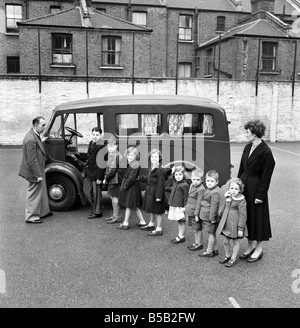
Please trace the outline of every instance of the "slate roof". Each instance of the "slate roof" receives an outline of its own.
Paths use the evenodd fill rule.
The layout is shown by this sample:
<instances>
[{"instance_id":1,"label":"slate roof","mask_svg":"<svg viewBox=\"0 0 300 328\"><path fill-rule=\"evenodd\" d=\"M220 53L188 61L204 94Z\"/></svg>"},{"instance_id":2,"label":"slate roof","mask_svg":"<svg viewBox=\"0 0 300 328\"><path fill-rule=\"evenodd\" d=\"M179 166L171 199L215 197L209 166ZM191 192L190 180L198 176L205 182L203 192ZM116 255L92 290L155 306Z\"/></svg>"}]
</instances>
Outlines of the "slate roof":
<instances>
[{"instance_id":1,"label":"slate roof","mask_svg":"<svg viewBox=\"0 0 300 328\"><path fill-rule=\"evenodd\" d=\"M254 36L261 37L278 38L276 37L285 38L289 38L289 34L284 32L280 29L275 27L272 23L265 19L258 19L258 20L250 22L246 24L240 25L224 33L221 38L222 41L231 38L235 36ZM213 44L219 41L219 36L214 38L199 45L199 48L203 48Z\"/></svg>"},{"instance_id":2,"label":"slate roof","mask_svg":"<svg viewBox=\"0 0 300 328\"><path fill-rule=\"evenodd\" d=\"M201 10L224 11L239 11L249 13L251 13L251 0L241 0L237 1L231 0L162 0L162 2L167 2L167 8L182 8L193 9L197 8ZM275 0L275 14L279 15L283 13L283 8L285 5L285 11L286 15L291 15L297 6L295 3L294 8L291 3L296 0ZM162 6L162 3L158 0L131 0L132 5L151 6ZM92 1L94 5L104 3L111 3L128 5L130 0L95 0ZM239 3L237 2L241 2L240 6L235 5L234 3Z\"/></svg>"},{"instance_id":3,"label":"slate roof","mask_svg":"<svg viewBox=\"0 0 300 328\"><path fill-rule=\"evenodd\" d=\"M292 6L290 2L292 2L293 1L281 0L275 0L274 10L274 14L279 15L283 13L283 8L285 5L285 14L287 15L291 15L295 9L296 8ZM251 12L251 0L241 0L244 11L249 12Z\"/></svg>"},{"instance_id":4,"label":"slate roof","mask_svg":"<svg viewBox=\"0 0 300 328\"><path fill-rule=\"evenodd\" d=\"M85 28L82 16L82 12L79 7L75 7L70 9L53 14L46 15L41 17L23 21L18 23L18 25L23 26L47 26L81 28ZM94 28L105 29L134 31L147 32L151 32L152 29L134 24L126 20L120 19L106 14L96 10L90 7L90 28Z\"/></svg>"}]
</instances>

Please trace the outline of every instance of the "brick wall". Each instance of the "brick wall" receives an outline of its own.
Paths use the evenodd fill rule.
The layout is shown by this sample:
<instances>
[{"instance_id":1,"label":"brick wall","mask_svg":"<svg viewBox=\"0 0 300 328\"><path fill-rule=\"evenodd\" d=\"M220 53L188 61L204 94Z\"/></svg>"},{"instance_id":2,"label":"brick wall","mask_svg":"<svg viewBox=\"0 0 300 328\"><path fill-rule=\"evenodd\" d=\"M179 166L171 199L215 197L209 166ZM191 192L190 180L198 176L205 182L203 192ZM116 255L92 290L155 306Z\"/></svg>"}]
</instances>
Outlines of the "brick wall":
<instances>
[{"instance_id":1,"label":"brick wall","mask_svg":"<svg viewBox=\"0 0 300 328\"><path fill-rule=\"evenodd\" d=\"M230 140L234 142L245 142L243 126L244 122L251 118L262 118L267 126L266 140L277 141L300 141L300 113L298 109L300 105L300 83L296 82L294 99L291 95L291 83L283 82L275 82L271 83L259 82L258 96L255 98L255 82L224 80L220 82L220 94L218 98L216 94L217 85L215 80L179 80L178 94L206 97L217 101L224 107L228 120L232 122L229 126ZM42 93L39 94L38 80L0 80L0 145L20 145L25 134L30 127L32 119L39 115L43 115L48 121L54 107L60 103L87 98L85 82L66 82L50 81L42 83ZM132 93L132 85L130 81L108 82L89 82L89 98L101 96L128 95ZM143 80L135 84L135 94L175 94L175 81L171 79L154 80Z\"/></svg>"},{"instance_id":2,"label":"brick wall","mask_svg":"<svg viewBox=\"0 0 300 328\"><path fill-rule=\"evenodd\" d=\"M239 79L254 80L256 79L258 52L259 38L247 37L248 38L238 37L236 38L228 39L221 42L221 70L232 74L232 79ZM284 40L278 39L274 40L266 39L261 39L261 41L273 42L277 42L277 68L275 73L260 72L259 80L264 81L289 81L291 80L294 68L294 57L295 45L294 40ZM216 67L218 66L218 59L219 49L218 42L197 52L200 57L200 68L198 72L198 77L203 77L206 72L206 57L208 49L213 48L214 60ZM296 80L300 81L300 76L297 74L300 73L300 59L298 55L296 62ZM226 78L226 75L221 73L221 78ZM217 73L215 70L213 77L217 77ZM260 59L262 55L262 46L260 52ZM300 44L298 40L298 49Z\"/></svg>"},{"instance_id":3,"label":"brick wall","mask_svg":"<svg viewBox=\"0 0 300 328\"><path fill-rule=\"evenodd\" d=\"M73 29L71 30L65 28L53 29L44 28L40 30L40 53L41 75L69 75L86 76L86 31ZM107 33L96 31L88 31L88 64L90 76L128 77L132 76L132 69L133 61L132 57L133 51L133 34L126 32L115 32L111 35L122 37L121 50L121 65L124 69L105 69L101 68L101 37L109 35L109 32ZM21 74L36 75L39 73L38 29L34 28L21 27L20 30L20 41L22 52L20 57L21 69ZM69 68L65 67L61 68L51 66L52 62L51 35L53 33L67 33L72 34L73 41L73 67ZM149 33L135 33L135 76L150 77L150 37Z\"/></svg>"}]
</instances>

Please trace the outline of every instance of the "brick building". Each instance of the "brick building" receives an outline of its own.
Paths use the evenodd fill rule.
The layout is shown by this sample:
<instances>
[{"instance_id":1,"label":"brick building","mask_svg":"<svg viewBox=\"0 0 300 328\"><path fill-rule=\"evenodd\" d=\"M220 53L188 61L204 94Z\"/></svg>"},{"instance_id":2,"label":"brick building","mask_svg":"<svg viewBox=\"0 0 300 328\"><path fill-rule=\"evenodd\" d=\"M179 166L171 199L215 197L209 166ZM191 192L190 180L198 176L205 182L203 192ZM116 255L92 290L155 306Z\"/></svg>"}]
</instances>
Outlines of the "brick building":
<instances>
[{"instance_id":1,"label":"brick building","mask_svg":"<svg viewBox=\"0 0 300 328\"><path fill-rule=\"evenodd\" d=\"M282 20L274 15L275 9L275 0L251 0L252 12L250 16L243 19L234 27L218 36L199 44L197 52L200 59L199 63L198 77L215 78L219 75L220 78L230 78L238 80L273 80L286 81L294 79L299 80L300 70L300 59L297 55L297 50L299 38L291 30L291 25ZM282 17L287 22L289 16L285 13Z\"/></svg>"},{"instance_id":2,"label":"brick building","mask_svg":"<svg viewBox=\"0 0 300 328\"><path fill-rule=\"evenodd\" d=\"M108 15L85 5L85 1L81 0L72 8L39 18L34 18L18 23L21 53L20 60L21 74L39 74L43 76L56 75L68 75L96 77L129 77L133 75L139 77L150 75L150 39L151 29L128 22Z\"/></svg>"},{"instance_id":3,"label":"brick building","mask_svg":"<svg viewBox=\"0 0 300 328\"><path fill-rule=\"evenodd\" d=\"M250 0L91 0L62 0L58 1L36 0L5 0L0 2L0 75L21 74L66 75L85 76L88 64L88 75L103 77L109 76L128 77L132 76L133 66L135 75L143 77L160 77L201 78L207 75L203 70L203 52L201 47L218 35L246 23L247 19L251 19L251 4ZM119 68L105 69L101 63L104 56L100 47L102 35L105 31L102 21L107 23L117 31L122 40L122 63ZM53 62L54 51L52 34L72 34L72 53L73 67L56 67L57 61L62 59L67 60L68 56L57 56ZM299 7L299 1L293 0L275 0L273 14L284 22L290 24L294 20L293 11ZM90 24L96 24L89 27L85 26L84 20L88 20L82 9L78 10L80 1L86 5L91 14ZM215 44L212 53L208 53L215 61L217 57L217 52ZM234 75L231 71L229 75L221 74L222 79ZM75 26L66 26L69 20L73 22ZM133 46L135 50L134 62L132 58ZM246 79L251 75L243 73ZM18 28L17 21L21 21ZM107 28L111 35L112 30ZM41 63L37 62L39 56Z\"/></svg>"}]
</instances>

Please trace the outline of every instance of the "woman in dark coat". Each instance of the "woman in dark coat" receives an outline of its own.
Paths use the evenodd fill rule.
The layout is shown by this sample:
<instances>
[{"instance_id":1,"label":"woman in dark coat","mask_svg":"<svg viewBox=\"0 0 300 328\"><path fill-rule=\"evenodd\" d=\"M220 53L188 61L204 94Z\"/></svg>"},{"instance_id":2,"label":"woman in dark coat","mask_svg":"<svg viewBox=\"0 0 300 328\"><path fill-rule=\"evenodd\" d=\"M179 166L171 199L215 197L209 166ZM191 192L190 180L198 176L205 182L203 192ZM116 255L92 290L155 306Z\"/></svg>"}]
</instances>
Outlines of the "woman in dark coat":
<instances>
[{"instance_id":1,"label":"woman in dark coat","mask_svg":"<svg viewBox=\"0 0 300 328\"><path fill-rule=\"evenodd\" d=\"M126 208L125 213L125 217L123 223L116 228L123 230L129 230L129 219L131 214L131 210L135 210L136 214L140 221L139 225L141 226L146 225L140 208L142 205L142 197L140 183L138 179L139 177L140 166L137 160L139 153L136 147L131 147L127 149L125 154L127 157L128 165L121 183L120 192L118 202L118 206Z\"/></svg>"},{"instance_id":2,"label":"woman in dark coat","mask_svg":"<svg viewBox=\"0 0 300 328\"><path fill-rule=\"evenodd\" d=\"M248 239L248 247L244 253L239 257L242 259L247 259L248 262L254 262L263 257L262 241L267 241L272 237L269 212L268 195L268 190L275 165L275 161L271 150L265 142L261 139L265 133L266 128L263 122L259 120L253 120L246 123L244 127L246 131L246 137L249 142L245 147L242 156L238 176L241 179L245 186L244 194L247 202L247 217ZM254 248L254 241L258 242Z\"/></svg>"},{"instance_id":3,"label":"woman in dark coat","mask_svg":"<svg viewBox=\"0 0 300 328\"><path fill-rule=\"evenodd\" d=\"M164 191L165 185L165 170L160 166L162 158L161 152L157 149L153 149L149 154L149 156L151 163L151 168L148 176L140 176L140 181L146 181L147 184L144 197L143 206L144 211L150 214L150 221L148 225L141 227L141 230L149 231L148 236L162 236L162 215L165 211ZM155 217L157 222L157 228L154 227Z\"/></svg>"}]
</instances>

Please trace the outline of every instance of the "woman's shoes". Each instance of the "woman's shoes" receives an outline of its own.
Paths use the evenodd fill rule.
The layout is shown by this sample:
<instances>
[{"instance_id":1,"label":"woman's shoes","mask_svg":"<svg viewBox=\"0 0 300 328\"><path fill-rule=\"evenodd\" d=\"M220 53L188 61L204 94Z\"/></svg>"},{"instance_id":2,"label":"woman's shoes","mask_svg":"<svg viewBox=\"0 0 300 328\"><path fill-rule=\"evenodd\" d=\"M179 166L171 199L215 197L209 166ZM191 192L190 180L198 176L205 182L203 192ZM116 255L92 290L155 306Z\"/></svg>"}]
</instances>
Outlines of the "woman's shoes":
<instances>
[{"instance_id":1,"label":"woman's shoes","mask_svg":"<svg viewBox=\"0 0 300 328\"><path fill-rule=\"evenodd\" d=\"M174 239L170 241L174 244L182 243L185 242L185 237L181 238L178 236Z\"/></svg>"},{"instance_id":2,"label":"woman's shoes","mask_svg":"<svg viewBox=\"0 0 300 328\"><path fill-rule=\"evenodd\" d=\"M250 256L254 253L255 249L254 247L251 252L247 254L243 253L241 254L239 258L242 259L246 259L250 258Z\"/></svg>"},{"instance_id":3,"label":"woman's shoes","mask_svg":"<svg viewBox=\"0 0 300 328\"><path fill-rule=\"evenodd\" d=\"M261 252L258 256L254 258L251 256L247 259L247 262L252 263L252 262L256 262L257 261L263 257L263 251L261 251Z\"/></svg>"}]
</instances>

